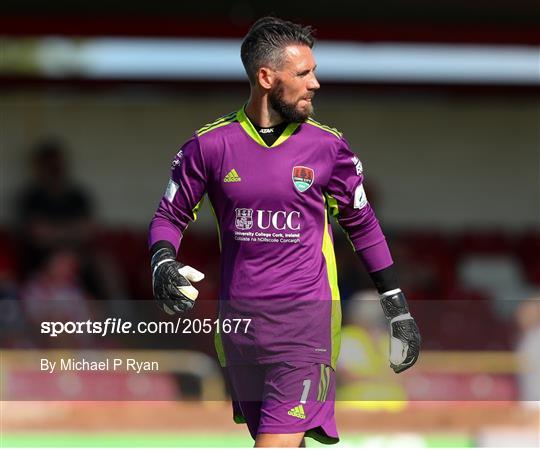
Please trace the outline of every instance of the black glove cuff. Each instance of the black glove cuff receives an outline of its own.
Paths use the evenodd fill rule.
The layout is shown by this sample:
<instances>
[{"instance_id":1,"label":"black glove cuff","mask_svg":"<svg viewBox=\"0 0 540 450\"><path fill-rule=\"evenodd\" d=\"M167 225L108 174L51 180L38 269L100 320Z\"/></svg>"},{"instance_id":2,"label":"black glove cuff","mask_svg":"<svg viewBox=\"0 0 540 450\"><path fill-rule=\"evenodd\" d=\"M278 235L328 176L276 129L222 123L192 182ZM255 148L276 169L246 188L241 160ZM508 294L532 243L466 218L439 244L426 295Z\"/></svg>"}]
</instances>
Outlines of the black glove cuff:
<instances>
[{"instance_id":1,"label":"black glove cuff","mask_svg":"<svg viewBox=\"0 0 540 450\"><path fill-rule=\"evenodd\" d=\"M409 313L407 301L404 294L400 290L397 292L393 292L389 295L382 295L380 299L381 305L385 315L388 320L389 320L400 315Z\"/></svg>"},{"instance_id":2,"label":"black glove cuff","mask_svg":"<svg viewBox=\"0 0 540 450\"><path fill-rule=\"evenodd\" d=\"M154 267L158 263L163 260L168 259L176 260L176 253L174 247L167 241L159 241L154 244L150 250L151 256L151 266Z\"/></svg>"},{"instance_id":3,"label":"black glove cuff","mask_svg":"<svg viewBox=\"0 0 540 450\"><path fill-rule=\"evenodd\" d=\"M374 272L369 273L369 277L370 276L379 294L383 294L385 292L397 289L399 288L397 272L393 264L392 265L381 270Z\"/></svg>"}]
</instances>

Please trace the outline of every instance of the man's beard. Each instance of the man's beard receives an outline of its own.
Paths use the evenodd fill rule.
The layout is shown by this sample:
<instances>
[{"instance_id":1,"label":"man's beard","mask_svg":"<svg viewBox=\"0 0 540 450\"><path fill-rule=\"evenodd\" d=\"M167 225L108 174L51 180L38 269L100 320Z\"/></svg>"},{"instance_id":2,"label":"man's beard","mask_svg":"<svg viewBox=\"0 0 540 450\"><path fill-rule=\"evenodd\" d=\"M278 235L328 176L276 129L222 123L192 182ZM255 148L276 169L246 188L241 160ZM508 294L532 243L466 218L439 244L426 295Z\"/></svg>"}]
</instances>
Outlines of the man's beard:
<instances>
[{"instance_id":1,"label":"man's beard","mask_svg":"<svg viewBox=\"0 0 540 450\"><path fill-rule=\"evenodd\" d=\"M314 110L311 104L303 111L297 109L298 102L292 103L287 103L283 98L283 93L284 89L282 84L280 81L275 89L270 92L268 97L271 107L283 118L285 122L296 122L298 123L305 122L309 116L313 115Z\"/></svg>"}]
</instances>

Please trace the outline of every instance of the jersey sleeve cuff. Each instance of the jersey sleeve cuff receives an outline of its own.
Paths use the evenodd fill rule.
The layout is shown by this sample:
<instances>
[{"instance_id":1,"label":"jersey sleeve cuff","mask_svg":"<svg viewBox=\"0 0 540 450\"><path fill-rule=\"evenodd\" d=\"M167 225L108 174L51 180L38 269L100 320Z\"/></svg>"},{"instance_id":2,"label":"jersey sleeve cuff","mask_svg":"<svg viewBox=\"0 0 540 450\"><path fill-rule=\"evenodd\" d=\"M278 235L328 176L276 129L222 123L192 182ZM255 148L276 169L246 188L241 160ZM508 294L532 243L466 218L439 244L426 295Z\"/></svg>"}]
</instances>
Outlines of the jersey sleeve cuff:
<instances>
[{"instance_id":1,"label":"jersey sleeve cuff","mask_svg":"<svg viewBox=\"0 0 540 450\"><path fill-rule=\"evenodd\" d=\"M369 247L356 251L368 273L375 272L386 268L392 265L393 261L386 241L384 238L383 240Z\"/></svg>"},{"instance_id":2,"label":"jersey sleeve cuff","mask_svg":"<svg viewBox=\"0 0 540 450\"><path fill-rule=\"evenodd\" d=\"M176 228L169 224L159 224L154 221L150 227L149 240L148 244L150 249L156 242L163 241L169 241L174 248L177 254L180 246L180 242L182 235Z\"/></svg>"}]
</instances>

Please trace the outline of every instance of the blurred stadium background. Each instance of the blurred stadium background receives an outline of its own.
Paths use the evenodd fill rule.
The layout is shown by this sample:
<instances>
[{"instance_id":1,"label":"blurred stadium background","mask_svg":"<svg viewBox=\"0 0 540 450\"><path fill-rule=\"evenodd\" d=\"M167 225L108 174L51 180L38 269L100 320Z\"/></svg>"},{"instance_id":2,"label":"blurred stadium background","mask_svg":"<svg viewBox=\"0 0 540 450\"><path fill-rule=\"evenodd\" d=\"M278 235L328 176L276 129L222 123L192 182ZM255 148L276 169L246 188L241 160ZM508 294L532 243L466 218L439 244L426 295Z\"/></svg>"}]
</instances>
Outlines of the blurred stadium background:
<instances>
[{"instance_id":1,"label":"blurred stadium background","mask_svg":"<svg viewBox=\"0 0 540 450\"><path fill-rule=\"evenodd\" d=\"M539 446L540 250L540 173L539 4L533 0L366 2L331 1L296 4L278 0L267 6L255 2L100 1L89 2L5 0L0 4L1 207L0 212L1 446L107 446L142 447L252 446L246 430L232 423L225 385L215 361L211 336L137 336L124 339L48 338L39 334L39 323L45 316L64 321L112 316L138 320L165 320L152 303L145 231L165 187L171 158L196 128L239 107L249 94L239 58L239 41L256 18L269 13L316 27L319 43L315 51L322 88L316 98L317 119L342 130L365 165L368 197L378 212L424 340L424 353L415 369L396 378L387 367L383 327L369 280L340 230L334 230L345 326L336 412L344 446L459 446ZM193 318L214 318L218 276L218 246L213 217L205 208L182 244L182 259L207 274ZM99 358L120 353L160 360L160 373L149 375L90 373L45 375L38 372L39 358L50 356Z\"/></svg>"}]
</instances>

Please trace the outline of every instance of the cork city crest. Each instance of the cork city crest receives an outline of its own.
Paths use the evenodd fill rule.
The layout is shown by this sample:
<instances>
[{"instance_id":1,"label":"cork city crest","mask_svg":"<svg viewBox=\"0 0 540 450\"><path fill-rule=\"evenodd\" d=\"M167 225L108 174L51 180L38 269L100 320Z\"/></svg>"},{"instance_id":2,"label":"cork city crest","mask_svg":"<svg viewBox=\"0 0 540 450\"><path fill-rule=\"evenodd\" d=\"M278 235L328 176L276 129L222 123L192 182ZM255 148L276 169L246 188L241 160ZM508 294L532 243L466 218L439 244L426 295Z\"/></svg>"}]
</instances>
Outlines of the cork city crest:
<instances>
[{"instance_id":1,"label":"cork city crest","mask_svg":"<svg viewBox=\"0 0 540 450\"><path fill-rule=\"evenodd\" d=\"M308 167L302 166L294 166L292 172L292 179L295 186L299 192L304 192L312 186L314 179L314 170Z\"/></svg>"}]
</instances>

